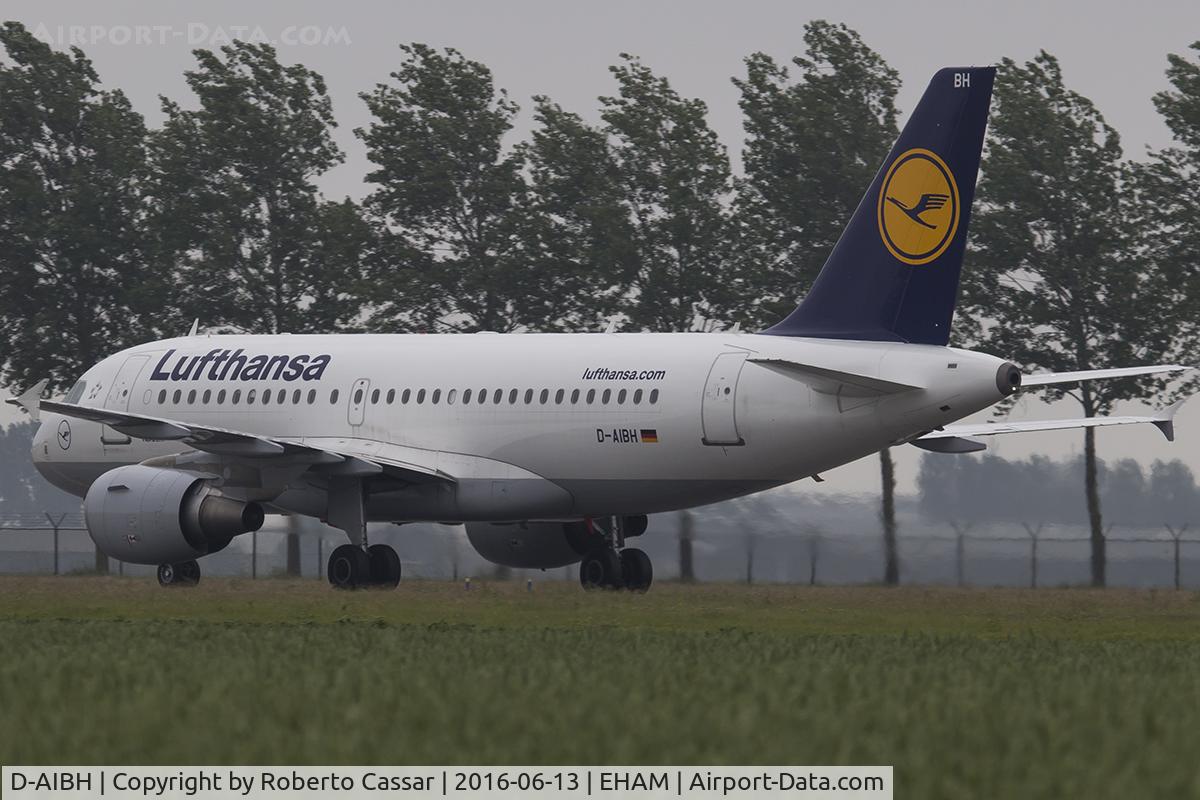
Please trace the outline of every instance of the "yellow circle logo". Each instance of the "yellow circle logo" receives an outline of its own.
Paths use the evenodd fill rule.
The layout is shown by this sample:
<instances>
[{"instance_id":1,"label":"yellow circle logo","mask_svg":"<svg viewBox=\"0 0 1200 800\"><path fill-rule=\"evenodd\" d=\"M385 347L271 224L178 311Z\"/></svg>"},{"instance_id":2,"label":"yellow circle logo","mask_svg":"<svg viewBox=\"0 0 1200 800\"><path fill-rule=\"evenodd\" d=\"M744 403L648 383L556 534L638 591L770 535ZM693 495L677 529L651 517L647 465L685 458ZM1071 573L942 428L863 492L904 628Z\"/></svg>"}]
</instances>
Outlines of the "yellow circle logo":
<instances>
[{"instance_id":1,"label":"yellow circle logo","mask_svg":"<svg viewBox=\"0 0 1200 800\"><path fill-rule=\"evenodd\" d=\"M945 162L933 152L915 147L900 155L892 164L883 181L878 200L878 224L882 240L889 251L899 260L911 265L922 265L935 260L947 249L956 232L960 214L959 195L955 179Z\"/></svg>"}]
</instances>

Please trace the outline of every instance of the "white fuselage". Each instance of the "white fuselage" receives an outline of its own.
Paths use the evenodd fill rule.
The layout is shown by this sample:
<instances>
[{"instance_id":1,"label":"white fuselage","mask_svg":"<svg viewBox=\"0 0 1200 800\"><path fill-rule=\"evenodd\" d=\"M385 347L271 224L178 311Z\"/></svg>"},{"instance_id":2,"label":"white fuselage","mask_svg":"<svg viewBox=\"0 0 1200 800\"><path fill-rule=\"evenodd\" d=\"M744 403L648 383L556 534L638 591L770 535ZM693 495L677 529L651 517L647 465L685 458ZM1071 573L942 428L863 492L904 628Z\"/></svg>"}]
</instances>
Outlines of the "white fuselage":
<instances>
[{"instance_id":1,"label":"white fuselage","mask_svg":"<svg viewBox=\"0 0 1200 800\"><path fill-rule=\"evenodd\" d=\"M79 404L323 446L446 474L453 482L380 484L371 494L366 513L374 520L477 520L552 519L651 513L705 504L812 476L974 413L1003 398L995 377L1003 361L992 356L936 346L792 338L757 334L564 334L195 336L149 343L110 356L83 374ZM79 496L105 470L188 451L179 441L147 442L92 423L46 413L34 446L34 460L49 480ZM324 516L324 492L282 471L275 481L265 460L253 480L243 481L242 492L284 510ZM815 379L746 358L781 359L925 388L873 395L829 380ZM260 371L232 361L238 350L249 363L257 354L277 359ZM223 477L237 487L236 467Z\"/></svg>"}]
</instances>

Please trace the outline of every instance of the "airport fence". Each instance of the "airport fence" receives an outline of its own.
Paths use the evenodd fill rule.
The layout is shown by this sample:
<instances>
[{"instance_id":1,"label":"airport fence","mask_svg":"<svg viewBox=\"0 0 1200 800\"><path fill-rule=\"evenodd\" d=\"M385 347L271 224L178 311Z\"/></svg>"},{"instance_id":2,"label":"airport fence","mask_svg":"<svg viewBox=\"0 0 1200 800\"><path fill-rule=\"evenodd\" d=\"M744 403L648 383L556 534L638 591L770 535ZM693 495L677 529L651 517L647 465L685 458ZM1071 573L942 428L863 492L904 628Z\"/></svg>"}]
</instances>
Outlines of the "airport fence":
<instances>
[{"instance_id":1,"label":"airport fence","mask_svg":"<svg viewBox=\"0 0 1200 800\"><path fill-rule=\"evenodd\" d=\"M837 532L815 526L787 532L745 534L716 527L689 533L686 548L672 525L653 526L644 538L630 542L650 553L658 579L709 581L758 583L865 584L881 582L883 553L882 536ZM953 522L925 525L916 534L902 531L898 541L902 583L916 585L1003 586L1045 587L1087 585L1090 580L1091 543L1080 527L1025 523L1003 526ZM152 577L154 566L126 564L98 553L79 514L0 515L0 573L58 575L97 573ZM1200 535L1200 527L1167 524L1158 529L1107 530L1106 539L1109 585L1200 590ZM289 555L287 522L236 538L228 549L203 559L204 575L267 578L291 574L324 580L328 552L345 541L340 532L318 525L301 529ZM479 558L465 541L461 528L441 526L375 526L372 540L390 542L401 554L406 576L439 579L474 577L501 579L575 579L574 567L545 572L498 569Z\"/></svg>"}]
</instances>

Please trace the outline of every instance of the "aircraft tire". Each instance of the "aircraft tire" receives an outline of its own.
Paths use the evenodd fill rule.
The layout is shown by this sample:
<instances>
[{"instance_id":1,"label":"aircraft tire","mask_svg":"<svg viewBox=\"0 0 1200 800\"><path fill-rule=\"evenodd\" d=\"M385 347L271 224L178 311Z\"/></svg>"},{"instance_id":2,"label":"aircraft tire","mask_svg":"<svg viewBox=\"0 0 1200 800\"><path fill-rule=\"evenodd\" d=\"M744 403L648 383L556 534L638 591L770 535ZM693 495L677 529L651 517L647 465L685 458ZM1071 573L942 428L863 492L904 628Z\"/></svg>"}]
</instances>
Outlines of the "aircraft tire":
<instances>
[{"instance_id":1,"label":"aircraft tire","mask_svg":"<svg viewBox=\"0 0 1200 800\"><path fill-rule=\"evenodd\" d=\"M370 585L371 575L370 560L366 551L356 545L346 544L334 549L329 558L327 569L327 575L330 583L334 588L343 589L354 589Z\"/></svg>"},{"instance_id":2,"label":"aircraft tire","mask_svg":"<svg viewBox=\"0 0 1200 800\"><path fill-rule=\"evenodd\" d=\"M624 583L624 588L634 592L643 593L649 589L653 579L653 570L652 563L645 551L635 548L626 548L620 552L620 558Z\"/></svg>"},{"instance_id":3,"label":"aircraft tire","mask_svg":"<svg viewBox=\"0 0 1200 800\"><path fill-rule=\"evenodd\" d=\"M615 551L607 547L601 547L592 550L581 560L579 573L581 584L585 590L591 590L603 588L619 588L623 586L621 566L621 560Z\"/></svg>"},{"instance_id":4,"label":"aircraft tire","mask_svg":"<svg viewBox=\"0 0 1200 800\"><path fill-rule=\"evenodd\" d=\"M160 564L157 569L157 578L160 585L167 588L173 588L197 585L200 578L200 569L198 564L195 560L176 564Z\"/></svg>"},{"instance_id":5,"label":"aircraft tire","mask_svg":"<svg viewBox=\"0 0 1200 800\"><path fill-rule=\"evenodd\" d=\"M371 585L383 588L395 588L401 580L402 568L400 559L394 548L385 544L375 544L369 546L368 551L370 579Z\"/></svg>"}]
</instances>

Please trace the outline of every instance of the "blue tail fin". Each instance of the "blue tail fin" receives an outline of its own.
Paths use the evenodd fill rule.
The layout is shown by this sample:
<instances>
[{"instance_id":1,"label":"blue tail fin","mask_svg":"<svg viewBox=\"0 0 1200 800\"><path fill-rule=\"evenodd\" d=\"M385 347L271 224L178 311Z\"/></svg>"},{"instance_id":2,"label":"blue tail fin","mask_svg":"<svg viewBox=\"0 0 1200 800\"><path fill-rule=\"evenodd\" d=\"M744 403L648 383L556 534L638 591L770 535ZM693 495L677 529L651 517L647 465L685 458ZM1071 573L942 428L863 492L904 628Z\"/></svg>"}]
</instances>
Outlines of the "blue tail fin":
<instances>
[{"instance_id":1,"label":"blue tail fin","mask_svg":"<svg viewBox=\"0 0 1200 800\"><path fill-rule=\"evenodd\" d=\"M788 336L947 344L956 301L970 213L995 74L995 68L946 68L937 72L803 302L788 317L764 333Z\"/></svg>"}]
</instances>

